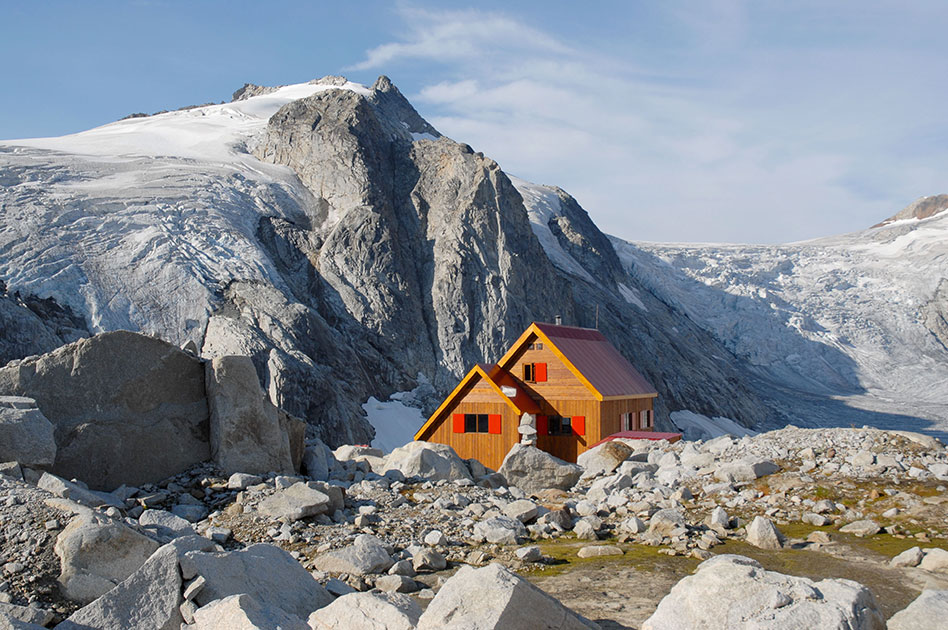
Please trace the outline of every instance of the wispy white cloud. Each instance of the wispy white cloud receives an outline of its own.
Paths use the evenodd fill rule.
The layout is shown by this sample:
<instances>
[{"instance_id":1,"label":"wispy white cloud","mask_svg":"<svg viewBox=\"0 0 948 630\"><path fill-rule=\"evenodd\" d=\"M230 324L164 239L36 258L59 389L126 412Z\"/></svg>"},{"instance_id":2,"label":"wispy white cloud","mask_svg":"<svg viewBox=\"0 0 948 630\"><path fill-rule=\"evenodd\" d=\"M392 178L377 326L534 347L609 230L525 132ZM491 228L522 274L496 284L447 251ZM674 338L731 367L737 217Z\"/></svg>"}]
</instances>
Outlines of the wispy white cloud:
<instances>
[{"instance_id":1,"label":"wispy white cloud","mask_svg":"<svg viewBox=\"0 0 948 630\"><path fill-rule=\"evenodd\" d=\"M746 43L766 35L756 31L751 9L739 0L691 3L687 13L676 3L665 17L679 39L696 43L660 61L643 61L649 51L607 49L589 42L564 44L555 35L506 13L431 10L402 6L399 14L408 32L399 41L372 48L355 68L388 68L406 63L425 67L430 80L419 86L412 100L439 130L490 155L510 172L534 181L560 185L575 196L604 230L629 239L784 242L870 226L916 196L938 192L937 170L912 158L888 164L879 149L905 135L908 121L886 117L886 106L901 111L900 95L920 87L918 77L903 71L918 60L918 54L893 55L839 43L803 49L783 44L770 46ZM941 115L928 103L916 108L922 120L938 126ZM886 172L891 186L881 191L860 183L874 180L872 173ZM944 164L947 150L929 147Z\"/></svg>"}]
</instances>

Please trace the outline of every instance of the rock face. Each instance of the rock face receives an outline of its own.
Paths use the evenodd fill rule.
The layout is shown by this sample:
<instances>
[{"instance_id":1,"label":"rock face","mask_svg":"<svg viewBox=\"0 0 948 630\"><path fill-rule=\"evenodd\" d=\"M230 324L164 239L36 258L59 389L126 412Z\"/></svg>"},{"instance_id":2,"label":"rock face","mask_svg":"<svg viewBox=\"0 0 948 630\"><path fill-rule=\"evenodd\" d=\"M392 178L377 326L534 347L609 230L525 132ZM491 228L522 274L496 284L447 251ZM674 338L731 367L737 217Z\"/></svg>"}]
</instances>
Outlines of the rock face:
<instances>
[{"instance_id":1,"label":"rock face","mask_svg":"<svg viewBox=\"0 0 948 630\"><path fill-rule=\"evenodd\" d=\"M806 628L814 630L882 630L887 626L870 591L854 581L828 578L819 582L764 570L756 561L741 556L721 555L701 563L695 574L681 580L661 602L653 615L643 623L642 630L716 629L723 628L766 630L782 630L786 628Z\"/></svg>"},{"instance_id":2,"label":"rock face","mask_svg":"<svg viewBox=\"0 0 948 630\"><path fill-rule=\"evenodd\" d=\"M65 595L73 600L86 604L104 594L141 567L158 548L158 544L128 527L109 519L88 514L77 517L62 531L56 541L55 552L60 558L62 571L59 579Z\"/></svg>"},{"instance_id":3,"label":"rock face","mask_svg":"<svg viewBox=\"0 0 948 630\"><path fill-rule=\"evenodd\" d=\"M49 468L53 466L56 454L56 447L53 424L36 408L35 400L14 396L0 396L0 461L15 461L23 465L36 468Z\"/></svg>"},{"instance_id":4,"label":"rock face","mask_svg":"<svg viewBox=\"0 0 948 630\"><path fill-rule=\"evenodd\" d=\"M137 485L176 474L190 465L208 459L208 413L204 389L204 368L198 359L161 340L125 331L100 334L57 349L48 354L0 369L0 394L34 397L42 413L53 423L58 450L52 471L61 477L81 479L91 487L110 490L122 484Z\"/></svg>"},{"instance_id":5,"label":"rock face","mask_svg":"<svg viewBox=\"0 0 948 630\"><path fill-rule=\"evenodd\" d=\"M210 443L212 459L226 473L264 473L268 472L291 473L295 470L289 437L281 426L277 408L266 399L258 381L256 370L250 357L242 356L225 356L212 359L206 366L207 393L210 416Z\"/></svg>"},{"instance_id":6,"label":"rock face","mask_svg":"<svg viewBox=\"0 0 948 630\"><path fill-rule=\"evenodd\" d=\"M432 630L446 628L464 628L468 630L487 630L497 628L548 630L585 630L598 629L597 625L578 615L533 585L498 564L494 564L478 569L464 566L445 583L419 619L417 630Z\"/></svg>"},{"instance_id":7,"label":"rock face","mask_svg":"<svg viewBox=\"0 0 948 630\"><path fill-rule=\"evenodd\" d=\"M569 489L577 483L583 470L580 466L563 461L546 452L535 447L515 444L507 454L498 472L502 474L510 484L526 492L537 492L546 488Z\"/></svg>"}]
</instances>

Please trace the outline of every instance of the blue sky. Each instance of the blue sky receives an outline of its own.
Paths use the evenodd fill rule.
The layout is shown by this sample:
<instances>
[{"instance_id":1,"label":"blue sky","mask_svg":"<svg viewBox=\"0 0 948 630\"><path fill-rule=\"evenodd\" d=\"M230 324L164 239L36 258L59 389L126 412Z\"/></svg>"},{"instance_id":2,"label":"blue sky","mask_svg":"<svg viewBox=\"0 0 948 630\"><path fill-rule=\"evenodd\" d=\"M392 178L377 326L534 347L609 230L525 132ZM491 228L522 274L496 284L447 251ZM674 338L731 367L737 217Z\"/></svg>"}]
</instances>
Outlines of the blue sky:
<instances>
[{"instance_id":1,"label":"blue sky","mask_svg":"<svg viewBox=\"0 0 948 630\"><path fill-rule=\"evenodd\" d=\"M948 71L948 2L743 2L739 1L511 2L355 2L349 3L134 0L127 2L7 2L0 3L0 52L5 60L0 103L0 138L60 135L101 125L126 115L225 99L246 81L274 86L337 73L368 84L386 73L440 131L495 158L505 170L535 182L559 185L577 198L604 231L632 240L674 241L787 242L865 228L890 215L917 197L946 192Z\"/></svg>"}]
</instances>

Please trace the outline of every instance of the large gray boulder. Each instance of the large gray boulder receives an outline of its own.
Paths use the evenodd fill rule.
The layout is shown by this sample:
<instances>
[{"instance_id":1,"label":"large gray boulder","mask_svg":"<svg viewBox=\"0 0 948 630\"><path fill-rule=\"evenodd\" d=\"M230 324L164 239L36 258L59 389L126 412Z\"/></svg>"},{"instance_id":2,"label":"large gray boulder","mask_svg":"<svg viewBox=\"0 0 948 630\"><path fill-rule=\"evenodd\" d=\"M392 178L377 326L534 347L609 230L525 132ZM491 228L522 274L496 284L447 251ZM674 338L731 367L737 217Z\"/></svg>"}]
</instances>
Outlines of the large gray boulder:
<instances>
[{"instance_id":1,"label":"large gray boulder","mask_svg":"<svg viewBox=\"0 0 948 630\"><path fill-rule=\"evenodd\" d=\"M204 370L201 360L164 341L128 331L117 331L97 335L59 348L45 355L25 359L17 364L0 368L0 394L31 397L36 400L38 407L54 426L57 450L52 472L61 477L80 479L95 489L111 490L123 484L136 486L171 476L209 458L207 401L205 397Z\"/></svg>"},{"instance_id":2,"label":"large gray boulder","mask_svg":"<svg viewBox=\"0 0 948 630\"><path fill-rule=\"evenodd\" d=\"M90 507L106 506L124 508L124 502L111 493L90 490L78 484L61 478L45 471L37 481L37 487L46 491L55 496L65 499Z\"/></svg>"},{"instance_id":3,"label":"large gray boulder","mask_svg":"<svg viewBox=\"0 0 948 630\"><path fill-rule=\"evenodd\" d=\"M338 598L331 604L312 613L308 619L309 627L313 630L348 630L356 628L360 630L414 630L422 613L421 608L408 596L397 593L367 593L351 593Z\"/></svg>"},{"instance_id":4,"label":"large gray boulder","mask_svg":"<svg viewBox=\"0 0 948 630\"><path fill-rule=\"evenodd\" d=\"M582 478L589 478L604 474L610 474L633 453L633 449L622 441L616 440L611 440L582 453L577 458L577 464L583 468Z\"/></svg>"},{"instance_id":5,"label":"large gray boulder","mask_svg":"<svg viewBox=\"0 0 948 630\"><path fill-rule=\"evenodd\" d=\"M105 517L85 513L73 519L59 535L54 546L55 552L60 559L61 573L59 580L65 595L71 600L86 604L106 593L141 567L158 548L158 543L122 524Z\"/></svg>"},{"instance_id":6,"label":"large gray boulder","mask_svg":"<svg viewBox=\"0 0 948 630\"><path fill-rule=\"evenodd\" d=\"M297 482L291 486L279 491L263 500L258 507L258 511L274 519L283 519L294 521L311 516L325 513L330 510L331 500L328 495L313 488L305 482Z\"/></svg>"},{"instance_id":7,"label":"large gray boulder","mask_svg":"<svg viewBox=\"0 0 948 630\"><path fill-rule=\"evenodd\" d=\"M252 359L246 356L223 356L212 359L206 366L207 393L210 416L210 443L212 459L227 474L238 472L251 473L294 473L295 469L290 439L281 424L279 410L264 396Z\"/></svg>"},{"instance_id":8,"label":"large gray boulder","mask_svg":"<svg viewBox=\"0 0 948 630\"><path fill-rule=\"evenodd\" d=\"M76 612L55 627L59 630L179 630L183 621L179 608L182 602L182 580L179 568L179 558L186 552L198 550L210 550L216 547L212 541L196 536L191 536L178 539L160 548L136 571L112 590Z\"/></svg>"},{"instance_id":9,"label":"large gray boulder","mask_svg":"<svg viewBox=\"0 0 948 630\"><path fill-rule=\"evenodd\" d=\"M476 523L473 528L473 537L475 541L504 544L517 544L519 539L527 537L527 530L520 520L503 515L499 515Z\"/></svg>"},{"instance_id":10,"label":"large gray boulder","mask_svg":"<svg viewBox=\"0 0 948 630\"><path fill-rule=\"evenodd\" d=\"M747 542L762 549L774 550L782 547L783 537L772 521L762 516L756 516L750 525L746 528L746 536Z\"/></svg>"},{"instance_id":11,"label":"large gray boulder","mask_svg":"<svg viewBox=\"0 0 948 630\"><path fill-rule=\"evenodd\" d=\"M304 619L314 610L331 603L332 597L289 553L274 545L264 544L255 544L241 550L226 552L188 552L181 559L181 571L185 580L200 576L206 581L203 587L196 595L194 601L202 606L216 600L234 595L247 594L254 596L259 601L278 606L288 613Z\"/></svg>"},{"instance_id":12,"label":"large gray boulder","mask_svg":"<svg viewBox=\"0 0 948 630\"><path fill-rule=\"evenodd\" d=\"M681 580L659 604L654 614L642 624L642 630L717 630L723 628L734 630L784 630L788 628L806 628L810 630L884 630L886 625L871 592L859 583L842 579L827 579L817 582L806 578L785 575L763 569L758 562L742 556L720 555L703 562L694 574Z\"/></svg>"},{"instance_id":13,"label":"large gray boulder","mask_svg":"<svg viewBox=\"0 0 948 630\"><path fill-rule=\"evenodd\" d=\"M471 630L519 629L542 630L583 630L598 629L598 625L587 620L564 606L560 602L499 564L492 564L478 569L464 566L444 584L419 620L417 630L437 630L452 628Z\"/></svg>"},{"instance_id":14,"label":"large gray boulder","mask_svg":"<svg viewBox=\"0 0 948 630\"><path fill-rule=\"evenodd\" d=\"M45 626L36 624L22 620L7 613L0 611L0 630L45 630Z\"/></svg>"},{"instance_id":15,"label":"large gray boulder","mask_svg":"<svg viewBox=\"0 0 948 630\"><path fill-rule=\"evenodd\" d=\"M948 627L948 590L925 590L906 608L896 613L888 621L888 630L934 630Z\"/></svg>"},{"instance_id":16,"label":"large gray boulder","mask_svg":"<svg viewBox=\"0 0 948 630\"><path fill-rule=\"evenodd\" d=\"M18 396L0 396L0 462L14 461L33 468L48 468L53 466L56 454L56 447L53 424L41 413L32 399Z\"/></svg>"},{"instance_id":17,"label":"large gray boulder","mask_svg":"<svg viewBox=\"0 0 948 630\"><path fill-rule=\"evenodd\" d=\"M379 539L369 534L363 534L358 536L352 544L342 549L325 553L316 558L314 564L317 569L325 572L346 574L359 576L381 573L388 570L394 563L390 555Z\"/></svg>"},{"instance_id":18,"label":"large gray boulder","mask_svg":"<svg viewBox=\"0 0 948 630\"><path fill-rule=\"evenodd\" d=\"M518 443L514 445L506 455L498 472L502 474L511 486L515 486L528 493L533 493L548 488L567 490L574 486L579 479L583 469L579 465L571 464L533 446L526 446Z\"/></svg>"},{"instance_id":19,"label":"large gray boulder","mask_svg":"<svg viewBox=\"0 0 948 630\"><path fill-rule=\"evenodd\" d=\"M50 623L56 617L53 613L42 608L29 606L23 606L7 603L0 603L0 619L5 616L26 624L34 624L38 626L44 627ZM0 622L0 630L3 630L3 624Z\"/></svg>"},{"instance_id":20,"label":"large gray boulder","mask_svg":"<svg viewBox=\"0 0 948 630\"><path fill-rule=\"evenodd\" d=\"M769 475L776 472L781 468L771 460L748 457L737 461L726 461L719 464L716 468L714 474L716 479L729 482L752 481L763 476Z\"/></svg>"},{"instance_id":21,"label":"large gray boulder","mask_svg":"<svg viewBox=\"0 0 948 630\"><path fill-rule=\"evenodd\" d=\"M419 441L414 441L395 449L386 457L383 474L389 470L396 470L408 477L416 476L434 481L441 480L453 481L463 479L472 480L469 470L465 463L449 445Z\"/></svg>"},{"instance_id":22,"label":"large gray boulder","mask_svg":"<svg viewBox=\"0 0 948 630\"><path fill-rule=\"evenodd\" d=\"M194 612L194 624L186 627L196 630L310 630L309 625L302 619L285 611L274 601L263 602L253 595L245 594L237 594L216 600Z\"/></svg>"}]
</instances>

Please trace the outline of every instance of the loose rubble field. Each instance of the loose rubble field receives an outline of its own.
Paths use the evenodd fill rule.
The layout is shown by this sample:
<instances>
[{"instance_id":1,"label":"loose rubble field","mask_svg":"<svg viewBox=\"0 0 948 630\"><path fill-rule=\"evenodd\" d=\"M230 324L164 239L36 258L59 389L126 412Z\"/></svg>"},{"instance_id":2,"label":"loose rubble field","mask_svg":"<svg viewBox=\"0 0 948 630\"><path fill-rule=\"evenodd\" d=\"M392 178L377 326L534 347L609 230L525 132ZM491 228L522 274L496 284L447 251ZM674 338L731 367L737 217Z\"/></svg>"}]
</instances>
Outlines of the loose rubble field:
<instances>
[{"instance_id":1,"label":"loose rubble field","mask_svg":"<svg viewBox=\"0 0 948 630\"><path fill-rule=\"evenodd\" d=\"M359 591L407 594L423 611L462 566L504 565L602 628L643 628L651 615L659 628L662 599L709 558L734 553L760 562L759 569L731 563L728 570L854 580L872 591L881 620L909 606L923 590L948 590L948 459L943 445L924 436L865 429L787 429L739 439L724 437L705 442L612 442L581 457L580 467L554 461L530 461L536 478L519 477L521 487L505 486L503 474L518 477L516 461L497 473L457 458L447 446L413 443L387 456L366 447L343 447L333 452L317 441L310 443L303 463L318 476L220 474L208 463L158 483L104 493L11 463L0 477L0 539L2 543L0 604L41 626L53 627L124 580L160 545L201 534L223 551L260 550L259 542L282 548L333 597ZM251 619L253 606L242 600L209 599L209 587L193 581L214 579L196 569L185 581L181 616L195 628L206 628L197 612L225 600ZM538 489L544 479L557 479L562 487ZM140 548L141 560L128 560L129 549ZM182 558L208 553L189 548Z\"/></svg>"}]
</instances>

